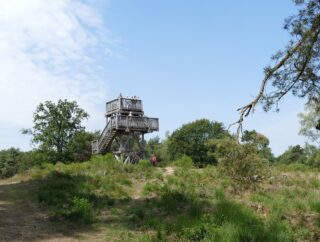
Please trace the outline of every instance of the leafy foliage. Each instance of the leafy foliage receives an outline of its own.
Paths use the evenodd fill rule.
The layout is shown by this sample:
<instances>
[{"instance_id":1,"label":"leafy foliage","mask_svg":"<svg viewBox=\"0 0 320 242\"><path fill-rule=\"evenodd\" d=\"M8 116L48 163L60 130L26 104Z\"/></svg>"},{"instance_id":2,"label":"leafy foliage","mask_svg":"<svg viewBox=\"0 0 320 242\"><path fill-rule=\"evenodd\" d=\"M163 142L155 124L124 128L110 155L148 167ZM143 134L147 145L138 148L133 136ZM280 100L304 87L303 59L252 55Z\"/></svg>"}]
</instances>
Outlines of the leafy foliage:
<instances>
[{"instance_id":1,"label":"leafy foliage","mask_svg":"<svg viewBox=\"0 0 320 242\"><path fill-rule=\"evenodd\" d=\"M184 155L173 162L173 165L183 168L194 168L194 166L193 162L191 158L185 155Z\"/></svg>"},{"instance_id":2,"label":"leafy foliage","mask_svg":"<svg viewBox=\"0 0 320 242\"><path fill-rule=\"evenodd\" d=\"M213 155L217 158L219 162L218 166L221 170L224 173L230 177L233 183L234 188L238 190L250 188L255 186L262 178L267 176L267 165L264 159L260 156L256 146L252 144L239 144L235 139L229 138L225 138L223 139L210 141L211 144L215 146L215 152Z\"/></svg>"},{"instance_id":3,"label":"leafy foliage","mask_svg":"<svg viewBox=\"0 0 320 242\"><path fill-rule=\"evenodd\" d=\"M283 65L271 74L270 79L275 90L269 94L265 95L264 100L265 108L267 109L279 100L286 94L291 91L293 95L300 97L306 97L310 100L319 97L320 89L320 79L319 75L320 67L319 61L320 53L320 41L319 37L320 31L320 3L318 0L300 1L295 1L297 5L302 5L298 14L290 17L286 19L284 27L290 33L293 38L289 43L284 50L278 52L272 59L278 62L285 57L285 61ZM271 71L269 67L266 68L266 74ZM296 38L299 41L295 42Z\"/></svg>"},{"instance_id":4,"label":"leafy foliage","mask_svg":"<svg viewBox=\"0 0 320 242\"><path fill-rule=\"evenodd\" d=\"M70 141L67 148L68 158L69 161L82 162L89 160L92 154L92 149L91 142L99 137L99 133L97 132L93 133L84 131L81 131L76 133Z\"/></svg>"},{"instance_id":5,"label":"leafy foliage","mask_svg":"<svg viewBox=\"0 0 320 242\"><path fill-rule=\"evenodd\" d=\"M139 241L293 241L297 240L316 241L319 231L316 220L318 216L320 196L318 190L320 183L315 172L302 173L300 167L298 172L291 171L286 178L282 178L282 167L290 167L287 165L277 166L276 170L272 167L273 177L261 179L261 185L257 189L236 194L232 192L230 185L234 185L232 178L222 173L220 165L216 166L208 165L204 168L199 169L192 165L190 158L182 157L170 168L175 170L169 175L164 168L152 167L147 160L135 165L125 165L115 160L111 154L104 156L95 156L86 162L65 164L61 163L53 164L44 163L28 171L37 182L31 183L37 187L39 201L50 210L51 218L68 221L81 224L94 223L93 228L97 226L108 231L108 240ZM229 143L223 146L227 155L234 152L234 156L243 155L238 150L244 149L249 152L254 150L257 157L261 158L255 146L251 144L240 145L233 139L228 139ZM222 146L218 145L218 152L223 151ZM227 139L215 140L226 143ZM247 158L253 157L247 154Z\"/></svg>"},{"instance_id":6,"label":"leafy foliage","mask_svg":"<svg viewBox=\"0 0 320 242\"><path fill-rule=\"evenodd\" d=\"M273 162L275 161L275 159L273 155L269 146L269 139L265 136L264 135L259 133L254 130L251 131L245 130L241 138L242 142L256 146L257 149L263 158L267 159L268 161Z\"/></svg>"},{"instance_id":7,"label":"leafy foliage","mask_svg":"<svg viewBox=\"0 0 320 242\"><path fill-rule=\"evenodd\" d=\"M84 130L84 128L81 124L84 119L88 118L88 114L78 106L76 102L70 102L66 100L59 100L57 104L50 101L48 101L39 104L34 114L33 120L34 124L33 128L28 130L23 130L23 133L30 134L33 136L32 140L34 144L39 144L41 150L45 151L53 156L52 158L55 162L60 161L66 161L68 148L69 144L76 134Z\"/></svg>"},{"instance_id":8,"label":"leafy foliage","mask_svg":"<svg viewBox=\"0 0 320 242\"><path fill-rule=\"evenodd\" d=\"M0 178L3 178L12 176L16 174L18 170L20 161L21 161L22 155L22 153L18 150L20 149L11 148L9 149L0 151Z\"/></svg>"},{"instance_id":9,"label":"leafy foliage","mask_svg":"<svg viewBox=\"0 0 320 242\"><path fill-rule=\"evenodd\" d=\"M146 154L148 158L149 156L150 158L151 154L155 154L157 157L157 161L162 162L166 161L167 162L169 161L168 152L168 137L166 134L166 138L162 140L160 140L159 136L149 139L146 145Z\"/></svg>"},{"instance_id":10,"label":"leafy foliage","mask_svg":"<svg viewBox=\"0 0 320 242\"><path fill-rule=\"evenodd\" d=\"M294 163L305 163L307 159L307 158L304 148L299 145L295 145L297 146L292 146L288 148L288 150L283 153L278 159L279 163L287 164Z\"/></svg>"},{"instance_id":11,"label":"leafy foliage","mask_svg":"<svg viewBox=\"0 0 320 242\"><path fill-rule=\"evenodd\" d=\"M278 162L281 164L303 164L310 167L316 168L320 168L320 149L315 146L306 143L305 147L301 147L300 145L292 146L289 147L283 154L278 157Z\"/></svg>"},{"instance_id":12,"label":"leafy foliage","mask_svg":"<svg viewBox=\"0 0 320 242\"><path fill-rule=\"evenodd\" d=\"M285 20L284 29L289 32L292 38L284 49L277 52L272 58L274 64L265 68L265 74L260 87L258 94L252 101L238 109L240 115L239 120L233 124L238 124L237 133L239 138L242 128L242 124L244 120L254 109L259 102L262 103L264 110L267 111L274 107L278 110L278 104L280 100L290 92L295 96L302 98L306 98L308 102L315 99L319 101L320 85L320 38L320 4L319 0L294 0L295 4L301 7L296 15L290 17ZM266 92L268 84L271 84L273 88L269 88ZM320 128L320 123L316 126Z\"/></svg>"},{"instance_id":13,"label":"leafy foliage","mask_svg":"<svg viewBox=\"0 0 320 242\"><path fill-rule=\"evenodd\" d=\"M218 122L212 122L206 119L201 119L184 125L180 128L173 132L168 141L168 153L171 160L175 160L180 157L184 155L191 157L194 163L201 166L207 164L214 164L218 161L213 157L207 155L208 151L206 144L207 141L211 139L218 139L228 135L228 133L223 126L223 124Z\"/></svg>"},{"instance_id":14,"label":"leafy foliage","mask_svg":"<svg viewBox=\"0 0 320 242\"><path fill-rule=\"evenodd\" d=\"M317 100L313 100L307 104L305 109L306 113L299 113L298 115L300 119L300 123L301 127L299 133L301 135L305 136L310 139L311 142L317 142L320 146L320 129L317 128L319 124L320 120L320 105L318 101Z\"/></svg>"}]
</instances>

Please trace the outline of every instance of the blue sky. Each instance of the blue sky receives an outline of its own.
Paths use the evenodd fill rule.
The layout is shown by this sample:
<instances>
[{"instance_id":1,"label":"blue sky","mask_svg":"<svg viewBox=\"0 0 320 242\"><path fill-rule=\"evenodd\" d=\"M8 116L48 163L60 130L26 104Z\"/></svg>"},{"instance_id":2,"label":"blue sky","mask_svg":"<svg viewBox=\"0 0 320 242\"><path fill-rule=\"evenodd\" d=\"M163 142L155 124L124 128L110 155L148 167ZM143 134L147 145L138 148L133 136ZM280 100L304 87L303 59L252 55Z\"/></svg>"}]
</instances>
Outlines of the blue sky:
<instances>
[{"instance_id":1,"label":"blue sky","mask_svg":"<svg viewBox=\"0 0 320 242\"><path fill-rule=\"evenodd\" d=\"M77 100L92 115L86 126L91 130L102 129L104 124L104 102L116 97L121 93L125 95L136 95L143 99L146 114L160 119L160 130L159 134L162 138L167 130L171 132L185 123L201 118L205 118L223 122L227 125L237 120L238 116L236 109L251 100L256 94L263 76L263 68L270 63L270 56L283 47L290 38L282 28L284 18L295 13L297 9L290 0L276 1L199 1L165 0L159 1L135 0L55 1L49 5L40 0L30 0L34 4L21 4L25 1L13 0L13 5L0 13L0 34L0 50L5 51L9 61L2 61L7 68L0 70L0 93L3 97L0 101L0 106L7 110L4 114L6 118L0 118L0 149L15 146L25 150L30 149L29 138L18 133L20 129L32 125L32 113L39 101L65 98ZM273 153L280 154L290 145L303 144L306 140L298 135L299 125L297 113L303 111L303 101L288 96L280 105L280 113L270 112L266 114L259 108L245 121L244 129L254 129L269 136ZM27 38L29 45L21 46ZM19 28L21 21L26 22ZM43 19L39 27L39 18ZM45 14L37 16L40 11Z\"/></svg>"}]
</instances>

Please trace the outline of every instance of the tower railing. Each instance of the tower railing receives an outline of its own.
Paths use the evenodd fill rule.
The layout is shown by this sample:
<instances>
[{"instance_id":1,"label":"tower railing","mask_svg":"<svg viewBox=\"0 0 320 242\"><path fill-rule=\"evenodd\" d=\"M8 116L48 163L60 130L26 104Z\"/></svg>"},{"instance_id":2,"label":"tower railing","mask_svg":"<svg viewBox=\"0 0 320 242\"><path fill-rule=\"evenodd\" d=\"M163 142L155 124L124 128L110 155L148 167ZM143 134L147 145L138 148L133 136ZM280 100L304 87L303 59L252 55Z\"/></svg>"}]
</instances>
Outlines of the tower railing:
<instances>
[{"instance_id":1,"label":"tower railing","mask_svg":"<svg viewBox=\"0 0 320 242\"><path fill-rule=\"evenodd\" d=\"M139 112L143 112L143 105L141 100L136 99L124 98L122 97L106 103L107 116L108 115L121 111L128 111Z\"/></svg>"},{"instance_id":2,"label":"tower railing","mask_svg":"<svg viewBox=\"0 0 320 242\"><path fill-rule=\"evenodd\" d=\"M106 103L106 113L107 123L98 139L92 142L92 154L104 154L111 151L117 156L120 154L124 156L126 160L131 160L136 163L137 151L139 156L143 157L145 153L144 147L144 135L159 130L159 119L147 117L144 114L142 101L135 96L131 98L123 97L120 94L118 98ZM132 142L136 142L140 148L140 151L134 150L138 147L134 147ZM121 139L122 136L126 139Z\"/></svg>"}]
</instances>

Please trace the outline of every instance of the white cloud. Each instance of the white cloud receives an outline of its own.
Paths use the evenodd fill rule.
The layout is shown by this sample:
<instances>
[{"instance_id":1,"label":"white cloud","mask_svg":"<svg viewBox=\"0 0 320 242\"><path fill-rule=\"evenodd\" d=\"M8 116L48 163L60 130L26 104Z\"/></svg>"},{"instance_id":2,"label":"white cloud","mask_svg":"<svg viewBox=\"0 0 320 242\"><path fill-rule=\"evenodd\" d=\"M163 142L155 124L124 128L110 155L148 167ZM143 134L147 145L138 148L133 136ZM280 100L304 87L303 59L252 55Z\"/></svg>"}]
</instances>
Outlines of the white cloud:
<instances>
[{"instance_id":1,"label":"white cloud","mask_svg":"<svg viewBox=\"0 0 320 242\"><path fill-rule=\"evenodd\" d=\"M0 111L0 123L8 123L21 127L30 127L32 120L32 114L39 102L46 100L55 100L65 98L76 101L90 113L92 118L103 119L102 115L96 111L97 103L102 107L106 98L107 86L103 76L104 68L102 60L114 53L109 47L114 43L101 18L95 10L83 2L76 0L56 0L52 1L40 0L0 0Z\"/></svg>"}]
</instances>

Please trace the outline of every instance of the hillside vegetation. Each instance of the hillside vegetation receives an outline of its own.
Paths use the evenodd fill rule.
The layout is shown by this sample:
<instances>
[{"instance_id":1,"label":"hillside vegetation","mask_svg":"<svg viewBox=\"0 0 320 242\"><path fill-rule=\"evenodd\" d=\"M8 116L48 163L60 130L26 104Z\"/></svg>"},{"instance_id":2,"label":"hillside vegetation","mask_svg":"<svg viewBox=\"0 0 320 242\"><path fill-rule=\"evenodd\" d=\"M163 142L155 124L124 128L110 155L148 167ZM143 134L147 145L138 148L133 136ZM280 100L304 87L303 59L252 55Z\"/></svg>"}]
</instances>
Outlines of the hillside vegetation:
<instances>
[{"instance_id":1,"label":"hillside vegetation","mask_svg":"<svg viewBox=\"0 0 320 242\"><path fill-rule=\"evenodd\" d=\"M0 216L0 240L7 241L157 241L271 241L320 241L320 204L319 147L310 144L290 147L281 155L275 158L269 146L269 139L264 135L254 130L244 131L240 141L226 129L223 123L206 119L197 120L181 126L162 140L158 137L154 137L144 144L147 157L156 155L158 159L157 166L153 166L146 160L141 160L138 165L124 164L111 154L91 156L91 141L97 138L98 132L94 133L87 132L82 124L83 119L87 118L87 113L74 102L60 101L56 104L49 101L39 105L34 116L34 127L23 132L31 135L36 148L26 153L14 148L0 151L0 178L5 178L0 181L0 212L5 216ZM319 130L305 128L314 134L318 134ZM141 145L132 144L133 150Z\"/></svg>"},{"instance_id":2,"label":"hillside vegetation","mask_svg":"<svg viewBox=\"0 0 320 242\"><path fill-rule=\"evenodd\" d=\"M297 166L279 166L270 168L271 176L260 183L259 187L239 193L235 192L230 179L221 173L216 166L207 166L203 168L196 168L189 157L183 157L174 162L168 167L152 167L146 160L137 165L124 165L115 160L111 155L93 157L90 161L82 163L62 164L43 164L15 177L16 182L22 179L32 182L36 192L34 203L39 203L48 212L49 218L65 225L67 230L73 231L72 234L77 234L77 230L99 228L99 236L90 239L94 240L117 241L317 241L320 237L320 222L319 218L320 206L320 196L319 192L320 180L318 174L304 167L305 171L295 171Z\"/></svg>"}]
</instances>

